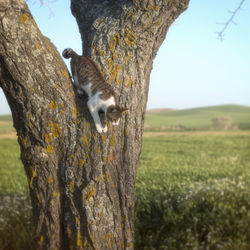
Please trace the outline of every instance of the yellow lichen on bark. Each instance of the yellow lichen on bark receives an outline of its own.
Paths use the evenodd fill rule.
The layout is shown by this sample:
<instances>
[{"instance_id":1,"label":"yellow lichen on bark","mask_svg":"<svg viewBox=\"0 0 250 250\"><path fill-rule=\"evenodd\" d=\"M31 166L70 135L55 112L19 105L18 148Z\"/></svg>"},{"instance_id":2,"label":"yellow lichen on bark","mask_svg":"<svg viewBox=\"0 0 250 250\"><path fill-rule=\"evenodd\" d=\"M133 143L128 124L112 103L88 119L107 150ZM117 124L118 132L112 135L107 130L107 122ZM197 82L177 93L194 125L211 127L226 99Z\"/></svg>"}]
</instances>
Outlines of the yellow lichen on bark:
<instances>
[{"instance_id":1,"label":"yellow lichen on bark","mask_svg":"<svg viewBox=\"0 0 250 250\"><path fill-rule=\"evenodd\" d=\"M128 46L132 46L134 45L136 40L136 36L135 32L131 31L133 30L127 29L126 28L125 35L125 41Z\"/></svg>"},{"instance_id":2,"label":"yellow lichen on bark","mask_svg":"<svg viewBox=\"0 0 250 250\"><path fill-rule=\"evenodd\" d=\"M49 153L53 153L54 151L54 149L52 145L47 145L47 147L42 149L44 150L42 151Z\"/></svg>"},{"instance_id":3,"label":"yellow lichen on bark","mask_svg":"<svg viewBox=\"0 0 250 250\"><path fill-rule=\"evenodd\" d=\"M53 196L55 197L59 197L60 193L58 192L53 192Z\"/></svg>"},{"instance_id":4,"label":"yellow lichen on bark","mask_svg":"<svg viewBox=\"0 0 250 250\"><path fill-rule=\"evenodd\" d=\"M102 137L101 135L103 143L106 143L106 139L107 139L105 135L106 134L102 134Z\"/></svg>"},{"instance_id":5,"label":"yellow lichen on bark","mask_svg":"<svg viewBox=\"0 0 250 250\"><path fill-rule=\"evenodd\" d=\"M58 109L59 107L58 108L58 103L54 101L51 101L49 105L48 104L48 108L53 109Z\"/></svg>"},{"instance_id":6,"label":"yellow lichen on bark","mask_svg":"<svg viewBox=\"0 0 250 250\"><path fill-rule=\"evenodd\" d=\"M61 133L61 129L60 124L52 122L51 120L48 124L50 128L51 132L55 138L58 138L59 137Z\"/></svg>"},{"instance_id":7,"label":"yellow lichen on bark","mask_svg":"<svg viewBox=\"0 0 250 250\"><path fill-rule=\"evenodd\" d=\"M115 48L119 45L121 40L120 39L120 35L117 33L116 33L111 37L112 38L108 40L108 46L110 51L114 54Z\"/></svg>"},{"instance_id":8,"label":"yellow lichen on bark","mask_svg":"<svg viewBox=\"0 0 250 250\"><path fill-rule=\"evenodd\" d=\"M125 76L124 82L124 86L127 88L132 88L130 87L134 86L134 81L131 77L127 77Z\"/></svg>"},{"instance_id":9,"label":"yellow lichen on bark","mask_svg":"<svg viewBox=\"0 0 250 250\"><path fill-rule=\"evenodd\" d=\"M41 235L39 241L38 240L38 245L41 247L43 243L44 238L43 235Z\"/></svg>"},{"instance_id":10,"label":"yellow lichen on bark","mask_svg":"<svg viewBox=\"0 0 250 250\"><path fill-rule=\"evenodd\" d=\"M73 193L74 191L75 184L74 181L72 181L68 183L68 187L70 192Z\"/></svg>"},{"instance_id":11,"label":"yellow lichen on bark","mask_svg":"<svg viewBox=\"0 0 250 250\"><path fill-rule=\"evenodd\" d=\"M105 164L111 161L111 156L109 155L107 155L103 157L103 160Z\"/></svg>"},{"instance_id":12,"label":"yellow lichen on bark","mask_svg":"<svg viewBox=\"0 0 250 250\"><path fill-rule=\"evenodd\" d=\"M78 111L76 105L74 108L73 106L72 113L73 116L76 120L77 116Z\"/></svg>"},{"instance_id":13,"label":"yellow lichen on bark","mask_svg":"<svg viewBox=\"0 0 250 250\"><path fill-rule=\"evenodd\" d=\"M29 19L29 17L25 14L24 13L21 17L21 22L25 24L26 24Z\"/></svg>"},{"instance_id":14,"label":"yellow lichen on bark","mask_svg":"<svg viewBox=\"0 0 250 250\"><path fill-rule=\"evenodd\" d=\"M54 139L52 134L50 132L49 134L45 134L45 142L48 143L52 142L53 140Z\"/></svg>"},{"instance_id":15,"label":"yellow lichen on bark","mask_svg":"<svg viewBox=\"0 0 250 250\"><path fill-rule=\"evenodd\" d=\"M35 45L37 50L40 50L41 49L41 45L39 43L35 43L37 44Z\"/></svg>"},{"instance_id":16,"label":"yellow lichen on bark","mask_svg":"<svg viewBox=\"0 0 250 250\"><path fill-rule=\"evenodd\" d=\"M88 143L88 139L86 135L83 135L81 139L82 139L83 143L84 142L87 146L89 142Z\"/></svg>"},{"instance_id":17,"label":"yellow lichen on bark","mask_svg":"<svg viewBox=\"0 0 250 250\"><path fill-rule=\"evenodd\" d=\"M85 159L80 159L79 161L79 165L80 167L84 167L84 165L86 161Z\"/></svg>"},{"instance_id":18,"label":"yellow lichen on bark","mask_svg":"<svg viewBox=\"0 0 250 250\"><path fill-rule=\"evenodd\" d=\"M30 181L29 185L32 190L33 188L33 181L36 176L36 174L35 170L31 168L30 173L31 171Z\"/></svg>"},{"instance_id":19,"label":"yellow lichen on bark","mask_svg":"<svg viewBox=\"0 0 250 250\"><path fill-rule=\"evenodd\" d=\"M80 230L77 230L77 246L80 247L81 250L83 243L81 239L81 237Z\"/></svg>"},{"instance_id":20,"label":"yellow lichen on bark","mask_svg":"<svg viewBox=\"0 0 250 250\"><path fill-rule=\"evenodd\" d=\"M116 143L116 139L115 136L113 136L110 138L110 142L109 143L111 147L114 147Z\"/></svg>"},{"instance_id":21,"label":"yellow lichen on bark","mask_svg":"<svg viewBox=\"0 0 250 250\"><path fill-rule=\"evenodd\" d=\"M61 70L62 73L65 77L70 79L69 73L65 70Z\"/></svg>"},{"instance_id":22,"label":"yellow lichen on bark","mask_svg":"<svg viewBox=\"0 0 250 250\"><path fill-rule=\"evenodd\" d=\"M114 236L111 232L109 235L108 233L105 237L105 241L106 241L108 246L109 246L111 249L114 242Z\"/></svg>"},{"instance_id":23,"label":"yellow lichen on bark","mask_svg":"<svg viewBox=\"0 0 250 250\"><path fill-rule=\"evenodd\" d=\"M53 183L53 179L52 176L50 176L47 178L47 182L50 184Z\"/></svg>"},{"instance_id":24,"label":"yellow lichen on bark","mask_svg":"<svg viewBox=\"0 0 250 250\"><path fill-rule=\"evenodd\" d=\"M19 138L23 146L24 144L25 146L26 140L22 135L21 136L20 134Z\"/></svg>"},{"instance_id":25,"label":"yellow lichen on bark","mask_svg":"<svg viewBox=\"0 0 250 250\"><path fill-rule=\"evenodd\" d=\"M93 197L96 193L96 189L94 188L90 189L84 196L85 201L87 201L88 202L92 196Z\"/></svg>"},{"instance_id":26,"label":"yellow lichen on bark","mask_svg":"<svg viewBox=\"0 0 250 250\"><path fill-rule=\"evenodd\" d=\"M96 178L98 182L102 181L102 177L100 176L99 176Z\"/></svg>"},{"instance_id":27,"label":"yellow lichen on bark","mask_svg":"<svg viewBox=\"0 0 250 250\"><path fill-rule=\"evenodd\" d=\"M111 178L110 174L106 173L104 175L104 179L108 184L111 180Z\"/></svg>"},{"instance_id":28,"label":"yellow lichen on bark","mask_svg":"<svg viewBox=\"0 0 250 250\"><path fill-rule=\"evenodd\" d=\"M119 64L115 64L114 60L112 58L108 58L106 61L107 63L108 69L110 73L110 75L108 81L109 83L113 83L114 80L117 84L121 85L121 80L119 78L119 74L122 70L122 66Z\"/></svg>"}]
</instances>

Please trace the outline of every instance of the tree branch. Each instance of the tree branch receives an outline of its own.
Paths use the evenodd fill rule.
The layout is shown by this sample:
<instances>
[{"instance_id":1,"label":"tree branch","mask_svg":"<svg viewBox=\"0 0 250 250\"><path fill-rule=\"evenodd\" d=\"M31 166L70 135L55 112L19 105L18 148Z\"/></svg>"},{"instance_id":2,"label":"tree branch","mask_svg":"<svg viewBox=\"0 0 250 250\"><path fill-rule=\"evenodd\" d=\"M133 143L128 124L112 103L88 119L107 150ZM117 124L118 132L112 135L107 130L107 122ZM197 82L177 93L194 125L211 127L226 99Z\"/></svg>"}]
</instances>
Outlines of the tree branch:
<instances>
[{"instance_id":1,"label":"tree branch","mask_svg":"<svg viewBox=\"0 0 250 250\"><path fill-rule=\"evenodd\" d=\"M49 10L49 17L51 17L55 16L54 12L50 6L50 3L52 3L56 1L57 0L45 0L47 1L43 0L39 0L39 1L41 5L42 6L46 6ZM29 2L29 0L24 0L27 2Z\"/></svg>"},{"instance_id":2,"label":"tree branch","mask_svg":"<svg viewBox=\"0 0 250 250\"><path fill-rule=\"evenodd\" d=\"M242 0L239 4L237 8L233 11L230 11L231 15L231 16L228 20L228 21L224 23L219 23L224 25L223 29L219 32L217 32L217 39L220 39L222 42L223 38L224 34L223 34L227 28L231 23L236 24L235 20L234 22L234 17L235 17L239 10L241 10L241 8L243 4L245 1L246 0Z\"/></svg>"}]
</instances>

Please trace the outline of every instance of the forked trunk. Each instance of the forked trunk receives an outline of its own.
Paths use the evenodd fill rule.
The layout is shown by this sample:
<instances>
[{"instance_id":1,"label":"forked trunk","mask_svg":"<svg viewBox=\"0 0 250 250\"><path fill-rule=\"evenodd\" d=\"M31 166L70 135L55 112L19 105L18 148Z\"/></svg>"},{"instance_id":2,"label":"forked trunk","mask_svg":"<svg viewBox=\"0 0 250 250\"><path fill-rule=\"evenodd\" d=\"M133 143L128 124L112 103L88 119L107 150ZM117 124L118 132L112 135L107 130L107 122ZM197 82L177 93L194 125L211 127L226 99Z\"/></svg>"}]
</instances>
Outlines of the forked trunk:
<instances>
[{"instance_id":1,"label":"forked trunk","mask_svg":"<svg viewBox=\"0 0 250 250\"><path fill-rule=\"evenodd\" d=\"M146 107L150 73L152 68L152 63L158 49L164 39L168 28L181 12L187 8L188 0L113 0L109 1L87 0L72 0L71 9L78 23L83 43L83 54L88 55L98 63L104 76L113 87L120 105L129 108L129 112L123 117L118 127L108 126L108 133L98 134L86 105L86 98L80 98L75 94L65 65L60 55L50 41L41 34L26 5L23 0L0 0L0 84L4 91L11 109L21 149L21 157L27 173L32 202L35 225L35 238L37 249L133 249L134 235L133 216L135 179L141 148L144 116Z\"/></svg>"}]
</instances>

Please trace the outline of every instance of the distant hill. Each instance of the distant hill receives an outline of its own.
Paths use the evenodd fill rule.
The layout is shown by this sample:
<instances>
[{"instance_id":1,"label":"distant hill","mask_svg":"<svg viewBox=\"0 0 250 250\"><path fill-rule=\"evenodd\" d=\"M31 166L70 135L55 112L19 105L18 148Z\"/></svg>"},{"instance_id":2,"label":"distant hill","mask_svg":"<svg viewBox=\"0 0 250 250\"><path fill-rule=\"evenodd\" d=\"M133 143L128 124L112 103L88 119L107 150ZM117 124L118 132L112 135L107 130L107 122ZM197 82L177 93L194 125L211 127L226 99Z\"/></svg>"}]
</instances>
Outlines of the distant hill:
<instances>
[{"instance_id":1,"label":"distant hill","mask_svg":"<svg viewBox=\"0 0 250 250\"><path fill-rule=\"evenodd\" d=\"M13 123L12 116L10 115L0 115L0 134L1 134L9 133L15 131L13 127Z\"/></svg>"},{"instance_id":2,"label":"distant hill","mask_svg":"<svg viewBox=\"0 0 250 250\"><path fill-rule=\"evenodd\" d=\"M0 121L3 122L12 122L13 120L12 121L12 116L10 115L0 115Z\"/></svg>"},{"instance_id":3,"label":"distant hill","mask_svg":"<svg viewBox=\"0 0 250 250\"><path fill-rule=\"evenodd\" d=\"M217 116L224 116L231 117L233 121L233 125L238 128L244 130L250 129L250 107L246 106L236 105L222 105L218 106L214 106L181 110L173 110L170 112L162 112L162 109L159 109L159 112L147 112L145 122L145 130L201 130L206 130L211 128L212 124L212 119Z\"/></svg>"},{"instance_id":4,"label":"distant hill","mask_svg":"<svg viewBox=\"0 0 250 250\"><path fill-rule=\"evenodd\" d=\"M214 106L181 110L177 110L168 108L163 108L148 110L146 113L145 125L144 127L146 131L156 131L179 130L206 130L211 129L212 125L212 119L217 116L224 116L231 117L233 122L234 127L243 130L250 130L250 107L246 106L236 105L221 105L219 106ZM10 131L14 131L12 123L12 115L0 115L0 133L5 133Z\"/></svg>"},{"instance_id":5,"label":"distant hill","mask_svg":"<svg viewBox=\"0 0 250 250\"><path fill-rule=\"evenodd\" d=\"M154 109L150 109L146 111L146 114L161 114L170 112L175 111L176 111L176 109L164 108L156 108Z\"/></svg>"}]
</instances>

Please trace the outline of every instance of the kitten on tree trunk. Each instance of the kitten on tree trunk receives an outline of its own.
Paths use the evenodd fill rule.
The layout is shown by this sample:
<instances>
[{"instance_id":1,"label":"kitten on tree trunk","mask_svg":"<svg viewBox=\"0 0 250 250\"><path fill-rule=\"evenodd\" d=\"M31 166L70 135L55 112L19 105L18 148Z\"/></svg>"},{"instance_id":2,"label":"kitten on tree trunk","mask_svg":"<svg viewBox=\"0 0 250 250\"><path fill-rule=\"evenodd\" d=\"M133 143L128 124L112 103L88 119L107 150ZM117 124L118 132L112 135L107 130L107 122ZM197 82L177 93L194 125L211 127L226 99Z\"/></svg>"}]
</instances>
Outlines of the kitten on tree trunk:
<instances>
[{"instance_id":1,"label":"kitten on tree trunk","mask_svg":"<svg viewBox=\"0 0 250 250\"><path fill-rule=\"evenodd\" d=\"M99 112L104 112L107 119L111 121L113 125L118 125L123 112L127 111L129 109L121 107L116 104L116 100L114 92L111 86L104 79L97 65L89 58L85 56L80 56L73 51L72 49L68 48L63 51L62 56L67 59L71 57L71 63L70 61L72 75L76 89L81 94L84 92L88 95L89 99L87 103L90 113L92 116L95 123L96 128L99 133L107 132L107 125L103 126L100 119Z\"/></svg>"}]
</instances>

